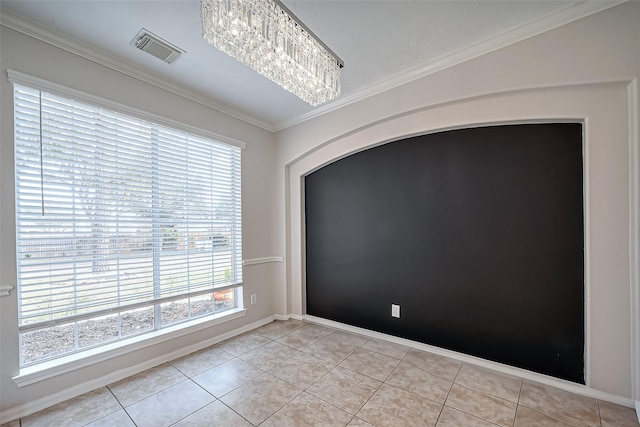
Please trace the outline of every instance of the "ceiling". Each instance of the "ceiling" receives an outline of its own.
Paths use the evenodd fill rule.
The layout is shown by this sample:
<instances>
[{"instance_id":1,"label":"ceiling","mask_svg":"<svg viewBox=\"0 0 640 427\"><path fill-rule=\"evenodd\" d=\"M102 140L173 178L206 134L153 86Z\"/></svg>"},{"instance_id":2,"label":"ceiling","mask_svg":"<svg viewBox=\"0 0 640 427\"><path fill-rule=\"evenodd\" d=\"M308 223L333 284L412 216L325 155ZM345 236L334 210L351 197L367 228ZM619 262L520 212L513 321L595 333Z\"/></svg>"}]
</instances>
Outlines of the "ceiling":
<instances>
[{"instance_id":1,"label":"ceiling","mask_svg":"<svg viewBox=\"0 0 640 427\"><path fill-rule=\"evenodd\" d=\"M438 70L550 29L616 4L621 1L592 0L588 1L560 0L442 0L284 0L285 4L345 62L342 72L342 94L338 99L316 107L312 107L234 59L208 45L201 35L199 0L140 0L134 1L100 0L0 0L2 24L48 41L101 63L121 70L186 97L269 130L278 130ZM142 27L186 51L176 62L168 64L129 45Z\"/></svg>"}]
</instances>

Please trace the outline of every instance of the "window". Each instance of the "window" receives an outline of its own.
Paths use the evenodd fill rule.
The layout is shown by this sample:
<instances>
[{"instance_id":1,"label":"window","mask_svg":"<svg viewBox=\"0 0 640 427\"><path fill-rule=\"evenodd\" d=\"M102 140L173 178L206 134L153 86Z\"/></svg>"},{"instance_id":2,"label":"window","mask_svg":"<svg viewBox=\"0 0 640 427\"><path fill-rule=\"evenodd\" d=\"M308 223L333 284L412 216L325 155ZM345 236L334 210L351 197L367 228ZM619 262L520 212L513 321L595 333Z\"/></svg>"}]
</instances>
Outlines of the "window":
<instances>
[{"instance_id":1,"label":"window","mask_svg":"<svg viewBox=\"0 0 640 427\"><path fill-rule=\"evenodd\" d=\"M241 307L239 295L242 279L241 251L240 148L17 84L14 88L14 111L18 299L21 363L23 367L118 340L158 330L167 326Z\"/></svg>"}]
</instances>

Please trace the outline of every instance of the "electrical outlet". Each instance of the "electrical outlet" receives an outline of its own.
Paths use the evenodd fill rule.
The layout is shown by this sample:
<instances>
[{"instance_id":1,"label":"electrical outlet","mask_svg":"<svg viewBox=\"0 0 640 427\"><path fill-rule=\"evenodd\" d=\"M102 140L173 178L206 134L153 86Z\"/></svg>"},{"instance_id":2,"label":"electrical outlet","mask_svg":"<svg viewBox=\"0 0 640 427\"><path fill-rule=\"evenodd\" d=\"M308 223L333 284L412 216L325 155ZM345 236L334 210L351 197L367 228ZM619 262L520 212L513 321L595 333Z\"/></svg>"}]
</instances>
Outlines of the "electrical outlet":
<instances>
[{"instance_id":1,"label":"electrical outlet","mask_svg":"<svg viewBox=\"0 0 640 427\"><path fill-rule=\"evenodd\" d=\"M394 304L392 304L391 315L396 318L400 318L400 305Z\"/></svg>"},{"instance_id":2,"label":"electrical outlet","mask_svg":"<svg viewBox=\"0 0 640 427\"><path fill-rule=\"evenodd\" d=\"M257 300L257 298L256 294L251 294L250 299L251 304L255 304Z\"/></svg>"}]
</instances>

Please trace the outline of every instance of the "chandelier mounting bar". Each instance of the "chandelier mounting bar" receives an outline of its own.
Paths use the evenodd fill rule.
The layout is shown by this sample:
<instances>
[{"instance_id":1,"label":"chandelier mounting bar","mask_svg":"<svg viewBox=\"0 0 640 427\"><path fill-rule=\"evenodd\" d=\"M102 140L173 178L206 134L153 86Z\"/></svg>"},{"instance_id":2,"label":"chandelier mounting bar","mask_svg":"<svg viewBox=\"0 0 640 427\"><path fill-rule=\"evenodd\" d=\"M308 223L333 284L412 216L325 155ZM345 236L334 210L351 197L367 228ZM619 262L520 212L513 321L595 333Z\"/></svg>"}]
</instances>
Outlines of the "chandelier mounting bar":
<instances>
[{"instance_id":1,"label":"chandelier mounting bar","mask_svg":"<svg viewBox=\"0 0 640 427\"><path fill-rule=\"evenodd\" d=\"M284 5L281 0L271 0L275 3L292 19L306 32L329 53L329 54L333 56L338 63L341 69L344 67L344 63L342 59L334 52L311 30L300 20L297 17L293 12Z\"/></svg>"}]
</instances>

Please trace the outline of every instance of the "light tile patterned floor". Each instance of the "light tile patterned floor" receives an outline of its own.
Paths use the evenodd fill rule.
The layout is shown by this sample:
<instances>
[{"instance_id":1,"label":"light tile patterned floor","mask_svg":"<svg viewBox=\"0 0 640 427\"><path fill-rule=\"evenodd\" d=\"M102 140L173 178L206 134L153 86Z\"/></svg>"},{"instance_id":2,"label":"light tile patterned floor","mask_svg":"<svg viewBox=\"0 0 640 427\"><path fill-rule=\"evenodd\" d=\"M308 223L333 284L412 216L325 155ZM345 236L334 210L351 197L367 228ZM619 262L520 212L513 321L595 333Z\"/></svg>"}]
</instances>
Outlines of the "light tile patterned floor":
<instances>
[{"instance_id":1,"label":"light tile patterned floor","mask_svg":"<svg viewBox=\"0 0 640 427\"><path fill-rule=\"evenodd\" d=\"M407 347L313 324L291 320L273 322L258 329L54 406L3 426L18 427L47 426L142 426L307 427L311 426L394 427L414 426L425 427L616 427L639 426L635 413L632 409L570 393L537 383Z\"/></svg>"}]
</instances>

